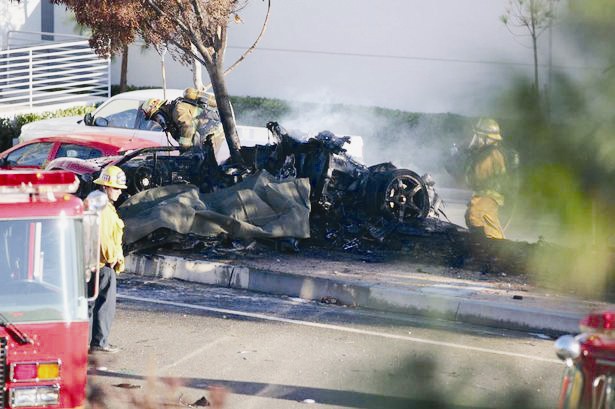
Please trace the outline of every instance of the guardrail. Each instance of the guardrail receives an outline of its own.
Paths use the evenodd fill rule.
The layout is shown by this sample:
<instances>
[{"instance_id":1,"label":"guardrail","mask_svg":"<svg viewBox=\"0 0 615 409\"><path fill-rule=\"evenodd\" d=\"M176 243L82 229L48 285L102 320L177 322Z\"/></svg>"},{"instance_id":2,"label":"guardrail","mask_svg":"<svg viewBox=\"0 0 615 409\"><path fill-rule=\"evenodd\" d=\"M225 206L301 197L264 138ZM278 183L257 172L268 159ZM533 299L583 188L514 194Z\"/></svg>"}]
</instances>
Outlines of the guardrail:
<instances>
[{"instance_id":1,"label":"guardrail","mask_svg":"<svg viewBox=\"0 0 615 409\"><path fill-rule=\"evenodd\" d=\"M0 51L0 106L13 108L26 107L34 107L87 100L93 97L110 97L110 59L103 59L96 55L90 47L88 41L75 39L27 47L21 47Z\"/></svg>"}]
</instances>

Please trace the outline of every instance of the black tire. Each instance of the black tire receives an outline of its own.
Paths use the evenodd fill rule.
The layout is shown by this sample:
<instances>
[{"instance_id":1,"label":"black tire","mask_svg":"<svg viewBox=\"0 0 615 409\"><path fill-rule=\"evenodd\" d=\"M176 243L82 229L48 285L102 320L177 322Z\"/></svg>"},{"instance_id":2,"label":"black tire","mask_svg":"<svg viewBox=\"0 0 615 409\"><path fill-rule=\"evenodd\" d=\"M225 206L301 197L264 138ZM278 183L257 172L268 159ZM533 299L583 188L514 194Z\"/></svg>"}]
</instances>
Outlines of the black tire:
<instances>
[{"instance_id":1,"label":"black tire","mask_svg":"<svg viewBox=\"0 0 615 409\"><path fill-rule=\"evenodd\" d=\"M426 217L430 208L429 198L426 186L424 182L420 176L414 172L407 169L396 169L390 171L382 172L378 172L371 175L366 190L366 198L369 211L373 214L381 215L389 219L405 222Z\"/></svg>"}]
</instances>

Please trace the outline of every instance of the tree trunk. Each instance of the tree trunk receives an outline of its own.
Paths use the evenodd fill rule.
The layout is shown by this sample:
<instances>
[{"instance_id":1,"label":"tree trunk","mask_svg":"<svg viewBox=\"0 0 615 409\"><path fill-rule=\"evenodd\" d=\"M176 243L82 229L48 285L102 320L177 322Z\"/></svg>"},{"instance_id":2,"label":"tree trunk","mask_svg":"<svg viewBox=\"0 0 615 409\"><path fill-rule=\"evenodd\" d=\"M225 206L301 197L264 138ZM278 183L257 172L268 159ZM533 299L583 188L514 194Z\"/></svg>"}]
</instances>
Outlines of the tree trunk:
<instances>
[{"instance_id":1,"label":"tree trunk","mask_svg":"<svg viewBox=\"0 0 615 409\"><path fill-rule=\"evenodd\" d=\"M534 85L535 91L538 96L539 93L539 84L538 69L538 65L537 44L537 39L535 35L532 35L533 48L534 66Z\"/></svg>"},{"instance_id":2,"label":"tree trunk","mask_svg":"<svg viewBox=\"0 0 615 409\"><path fill-rule=\"evenodd\" d=\"M120 92L125 92L127 88L127 80L128 58L128 47L127 45L123 47L122 54L121 68L120 83Z\"/></svg>"},{"instance_id":3,"label":"tree trunk","mask_svg":"<svg viewBox=\"0 0 615 409\"><path fill-rule=\"evenodd\" d=\"M212 66L206 65L207 70L210 78L217 105L224 131L226 140L229 148L230 155L234 163L238 165L243 165L243 159L240 152L240 143L234 118L229 96L227 90L223 70L220 62L219 66L214 63Z\"/></svg>"},{"instance_id":4,"label":"tree trunk","mask_svg":"<svg viewBox=\"0 0 615 409\"><path fill-rule=\"evenodd\" d=\"M530 0L530 21L531 25L530 29L530 33L532 40L533 51L534 67L534 89L536 96L539 96L538 64L537 46L537 42L536 19L537 19L536 12L536 7L535 0Z\"/></svg>"}]
</instances>

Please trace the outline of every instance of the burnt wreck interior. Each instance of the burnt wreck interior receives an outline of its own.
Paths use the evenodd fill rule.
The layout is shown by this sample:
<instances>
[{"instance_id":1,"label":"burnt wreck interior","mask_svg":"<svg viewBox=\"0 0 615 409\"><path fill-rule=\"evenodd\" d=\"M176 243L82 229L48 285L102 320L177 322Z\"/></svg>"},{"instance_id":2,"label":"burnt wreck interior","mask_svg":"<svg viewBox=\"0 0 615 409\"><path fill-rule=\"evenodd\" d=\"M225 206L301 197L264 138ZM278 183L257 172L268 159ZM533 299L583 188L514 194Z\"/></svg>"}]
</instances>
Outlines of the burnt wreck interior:
<instances>
[{"instance_id":1,"label":"burnt wreck interior","mask_svg":"<svg viewBox=\"0 0 615 409\"><path fill-rule=\"evenodd\" d=\"M257 229L244 229L242 217L236 210L230 216L238 218L241 227L228 227L230 222L217 216L207 220L208 225L214 220L227 227L221 230L207 229L167 228L172 222L127 243L127 252L148 251L164 248L180 251L220 254L230 251L249 251L255 247L264 246L278 250L296 252L308 247L332 251L351 252L377 258L376 253L392 251L414 259L455 267L472 267L487 272L523 272L532 244L506 241L495 243L471 236L467 229L449 222L444 212L444 205L434 187L435 183L429 175L421 176L409 169L401 169L390 163L382 163L367 167L354 159L343 148L350 138L323 131L312 137L296 132L289 132L276 122L269 122L267 126L274 140L272 144L241 147L242 164L233 163L230 158L219 166L216 160L211 137L207 137L201 145L185 150L174 147L147 148L127 154L114 163L126 172L128 187L120 200L119 211L129 227L131 223L143 223L143 218L131 221L131 215L142 213L143 201L155 202L156 206L168 207L169 191L164 191L156 197L155 190L176 185L191 186L196 192L188 194L184 189L181 193L195 199L189 206L199 215L208 214L213 210L225 213L223 208L212 209L207 203L211 195L240 187L244 181L264 173L267 181L276 184L299 180L309 180L309 203L305 203L305 209L291 211L296 222L297 214L309 215L309 233L297 237L284 235L288 230L257 223ZM82 176L81 194L85 195L96 186L92 183L96 175ZM282 207L278 213L288 225L289 208ZM300 188L289 193L290 197L299 195ZM158 211L150 214L150 218L163 213ZM294 200L295 207L302 200Z\"/></svg>"}]
</instances>

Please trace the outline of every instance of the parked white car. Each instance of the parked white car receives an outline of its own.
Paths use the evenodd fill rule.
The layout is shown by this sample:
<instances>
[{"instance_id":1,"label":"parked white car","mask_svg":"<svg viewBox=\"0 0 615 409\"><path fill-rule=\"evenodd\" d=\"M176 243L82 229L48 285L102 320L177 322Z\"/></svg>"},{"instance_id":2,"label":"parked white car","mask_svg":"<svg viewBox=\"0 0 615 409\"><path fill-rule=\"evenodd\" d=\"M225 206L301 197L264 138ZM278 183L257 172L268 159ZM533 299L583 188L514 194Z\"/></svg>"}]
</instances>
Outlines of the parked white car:
<instances>
[{"instance_id":1,"label":"parked white car","mask_svg":"<svg viewBox=\"0 0 615 409\"><path fill-rule=\"evenodd\" d=\"M162 146L178 144L173 138L168 138L159 125L154 121L148 120L139 114L139 108L144 101L150 98L173 100L183 95L183 90L177 89L166 89L166 96L161 89L145 89L147 90L132 91L118 94L110 98L93 112L82 118L77 116L42 120L23 125L19 139L20 143L36 138L70 133L109 134L146 139L154 142ZM258 127L237 125L238 135L242 146L253 146L257 144L263 145L272 142L269 132L265 127ZM351 136L351 143L346 145L349 154L359 161L363 161L363 142L361 137ZM228 145L223 144L216 156L219 162L229 157Z\"/></svg>"},{"instance_id":2,"label":"parked white car","mask_svg":"<svg viewBox=\"0 0 615 409\"><path fill-rule=\"evenodd\" d=\"M122 135L128 137L137 137L151 140L161 145L168 145L165 134L157 123L147 120L138 114L139 108L144 101L150 98L158 98L163 99L163 89L152 89L127 92L116 95L105 102L90 115L83 117L76 116L42 120L23 125L19 139L19 143L38 137L64 133L73 133L86 132L94 134L99 133L106 134L111 132L115 135ZM182 95L182 90L169 88L166 92L166 99L174 99Z\"/></svg>"}]
</instances>

